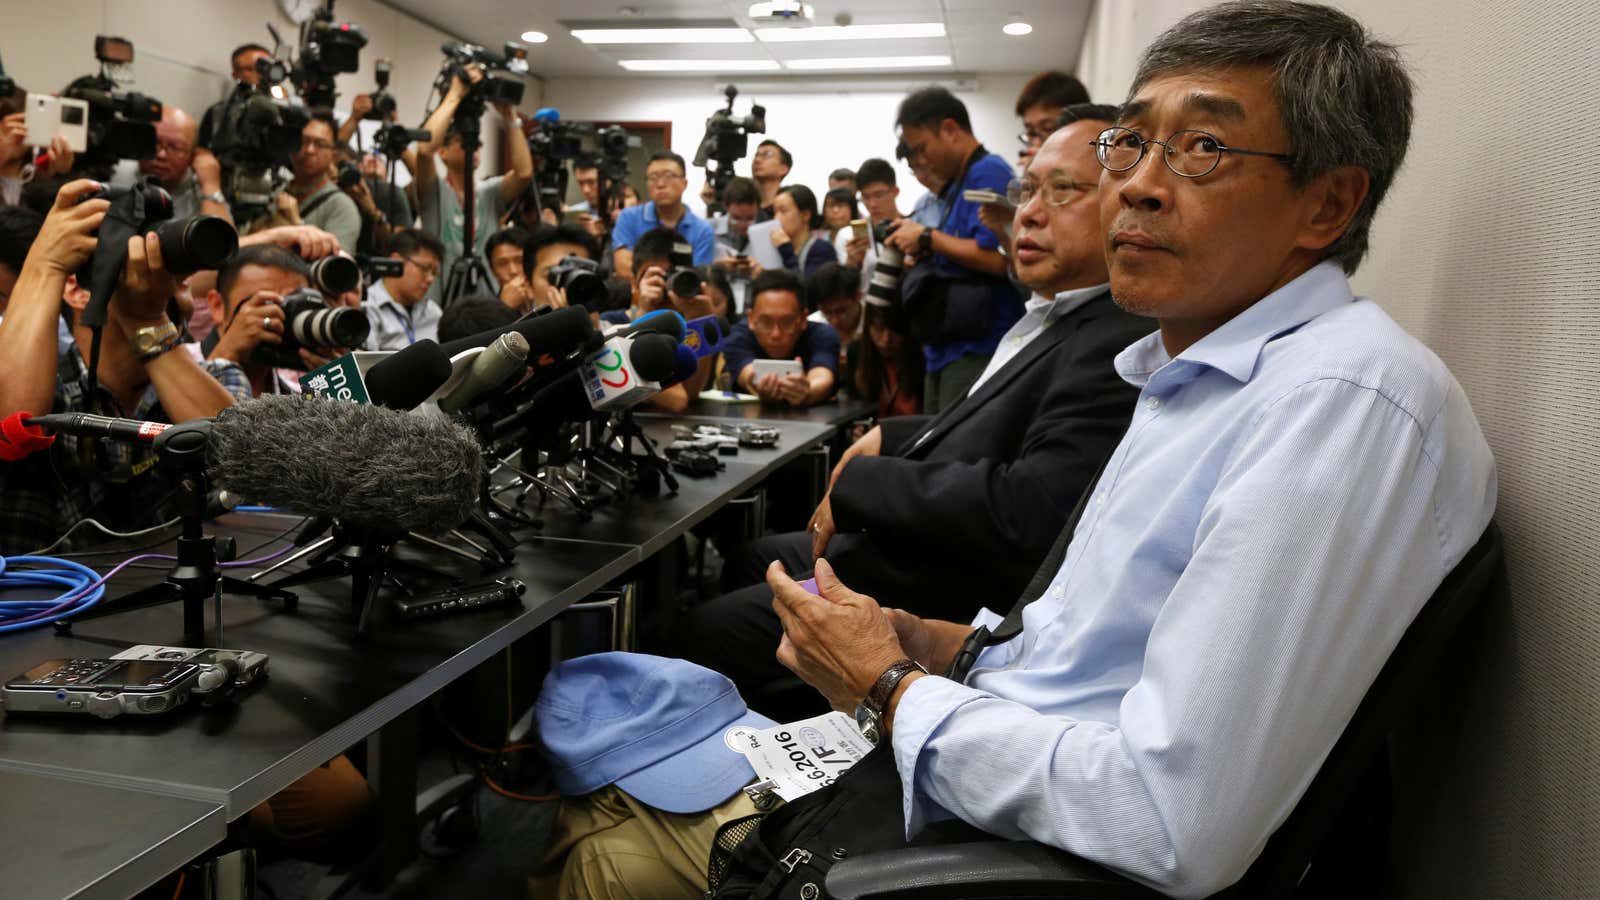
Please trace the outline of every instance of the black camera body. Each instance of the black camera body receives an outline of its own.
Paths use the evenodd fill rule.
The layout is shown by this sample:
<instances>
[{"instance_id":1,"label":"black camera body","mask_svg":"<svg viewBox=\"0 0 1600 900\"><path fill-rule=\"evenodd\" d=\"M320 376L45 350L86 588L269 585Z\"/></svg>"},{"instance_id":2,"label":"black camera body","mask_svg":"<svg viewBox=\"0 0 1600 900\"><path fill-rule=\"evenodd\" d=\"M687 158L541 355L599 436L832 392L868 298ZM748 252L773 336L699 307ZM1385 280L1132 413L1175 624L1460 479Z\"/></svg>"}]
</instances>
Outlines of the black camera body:
<instances>
[{"instance_id":1,"label":"black camera body","mask_svg":"<svg viewBox=\"0 0 1600 900\"><path fill-rule=\"evenodd\" d=\"M283 297L284 327L281 343L275 345L263 344L257 346L251 356L252 364L304 371L305 365L297 352L302 348L328 347L352 349L359 348L370 334L370 324L362 311L356 308L328 306L322 295L312 288L303 288Z\"/></svg>"},{"instance_id":2,"label":"black camera body","mask_svg":"<svg viewBox=\"0 0 1600 900\"><path fill-rule=\"evenodd\" d=\"M362 272L370 282L386 278L398 278L404 275L405 260L386 256L375 256L364 254L359 254L356 258Z\"/></svg>"},{"instance_id":3,"label":"black camera body","mask_svg":"<svg viewBox=\"0 0 1600 900\"><path fill-rule=\"evenodd\" d=\"M63 92L63 96L83 101L88 105L87 148L77 161L84 170L92 172L107 170L121 159L139 160L152 158L156 151L155 123L160 120L163 108L159 100L137 92L121 90L109 73L111 66L132 63L133 45L125 39L96 35L96 59L102 64L100 74L78 77Z\"/></svg>"},{"instance_id":4,"label":"black camera body","mask_svg":"<svg viewBox=\"0 0 1600 900\"><path fill-rule=\"evenodd\" d=\"M753 104L749 114L741 118L734 118L732 109L739 90L731 83L724 91L727 101L726 108L716 111L707 119L705 132L692 164L706 169L708 177L719 197L733 173L733 164L748 154L748 135L765 133L765 106ZM715 171L708 166L711 161L718 163Z\"/></svg>"},{"instance_id":5,"label":"black camera body","mask_svg":"<svg viewBox=\"0 0 1600 900\"><path fill-rule=\"evenodd\" d=\"M362 27L347 22L335 23L330 0L301 27L299 48L292 74L302 101L312 107L332 107L337 97L335 78L338 74L359 71L359 54L369 41Z\"/></svg>"},{"instance_id":6,"label":"black camera body","mask_svg":"<svg viewBox=\"0 0 1600 900\"><path fill-rule=\"evenodd\" d=\"M459 77L468 87L468 99L476 101L478 105L485 104L505 103L514 106L521 104L525 87L520 80L495 74L497 72L526 72L526 48L513 42L506 42L504 55L497 56L482 46L461 42L449 42L440 46L447 59L447 64L441 74L442 84L441 91L448 89L450 76ZM466 66L475 64L485 71L482 80L473 83L467 75Z\"/></svg>"},{"instance_id":7,"label":"black camera body","mask_svg":"<svg viewBox=\"0 0 1600 900\"><path fill-rule=\"evenodd\" d=\"M374 65L375 77L378 87L375 91L368 95L372 102L372 107L363 118L368 120L385 121L397 110L397 104L394 98L388 91L393 64L389 60L379 58Z\"/></svg>"},{"instance_id":8,"label":"black camera body","mask_svg":"<svg viewBox=\"0 0 1600 900\"><path fill-rule=\"evenodd\" d=\"M574 255L567 255L546 271L547 282L552 286L565 291L569 303L593 310L600 310L599 302L605 300L607 288L599 275L599 263Z\"/></svg>"},{"instance_id":9,"label":"black camera body","mask_svg":"<svg viewBox=\"0 0 1600 900\"><path fill-rule=\"evenodd\" d=\"M361 182L362 176L356 164L348 160L340 159L337 164L336 184L342 190L348 190L353 188Z\"/></svg>"},{"instance_id":10,"label":"black camera body","mask_svg":"<svg viewBox=\"0 0 1600 900\"><path fill-rule=\"evenodd\" d=\"M666 284L671 293L682 299L687 299L697 296L703 289L704 279L700 272L694 268L692 246L685 242L678 241L674 243L670 258L671 268L666 277Z\"/></svg>"},{"instance_id":11,"label":"black camera body","mask_svg":"<svg viewBox=\"0 0 1600 900\"><path fill-rule=\"evenodd\" d=\"M629 172L628 154L630 149L641 146L641 140L635 135L630 134L619 125L612 125L595 131L594 144L598 154L597 161L601 177L608 182L619 183L627 179Z\"/></svg>"},{"instance_id":12,"label":"black camera body","mask_svg":"<svg viewBox=\"0 0 1600 900\"><path fill-rule=\"evenodd\" d=\"M407 146L415 142L424 142L430 139L431 135L427 129L415 129L395 124L388 124L377 130L373 138L373 151L393 160L399 158L404 152Z\"/></svg>"},{"instance_id":13,"label":"black camera body","mask_svg":"<svg viewBox=\"0 0 1600 900\"><path fill-rule=\"evenodd\" d=\"M258 85L238 84L225 102L213 125L212 150L223 167L225 194L239 220L246 221L268 210L276 193L275 170L289 167L300 145L302 130L310 119L304 107L274 97L270 89L289 78L289 67L276 57L257 60Z\"/></svg>"}]
</instances>

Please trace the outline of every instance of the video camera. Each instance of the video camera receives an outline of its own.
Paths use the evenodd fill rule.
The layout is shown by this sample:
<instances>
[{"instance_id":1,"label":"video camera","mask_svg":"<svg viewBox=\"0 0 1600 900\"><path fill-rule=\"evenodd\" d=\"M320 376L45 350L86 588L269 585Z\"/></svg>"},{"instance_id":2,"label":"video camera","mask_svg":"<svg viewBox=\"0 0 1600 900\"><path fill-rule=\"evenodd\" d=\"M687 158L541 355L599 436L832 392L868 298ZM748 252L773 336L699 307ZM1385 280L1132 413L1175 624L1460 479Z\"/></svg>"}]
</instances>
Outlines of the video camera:
<instances>
[{"instance_id":1,"label":"video camera","mask_svg":"<svg viewBox=\"0 0 1600 900\"><path fill-rule=\"evenodd\" d=\"M369 41L362 27L347 22L335 23L333 12L334 0L328 0L301 26L299 47L292 75L300 98L307 106L332 108L337 96L335 76L342 73L352 73L359 70L359 52Z\"/></svg>"},{"instance_id":2,"label":"video camera","mask_svg":"<svg viewBox=\"0 0 1600 900\"><path fill-rule=\"evenodd\" d=\"M716 111L707 119L706 130L693 161L693 166L706 168L707 177L719 198L728 180L733 176L733 164L748 153L748 135L765 133L765 106L753 103L750 113L742 118L734 118L732 109L739 90L731 83L723 90L728 102L726 108ZM712 161L717 162L717 168L713 171L708 164Z\"/></svg>"},{"instance_id":3,"label":"video camera","mask_svg":"<svg viewBox=\"0 0 1600 900\"><path fill-rule=\"evenodd\" d=\"M86 171L107 170L120 159L149 159L156 153L155 123L162 117L162 105L160 101L137 92L119 90L112 68L130 65L134 57L133 44L125 39L98 34L95 39L95 55L101 66L99 74L76 78L63 92L63 96L85 102L88 106L87 149L78 159L79 166Z\"/></svg>"},{"instance_id":4,"label":"video camera","mask_svg":"<svg viewBox=\"0 0 1600 900\"><path fill-rule=\"evenodd\" d=\"M468 88L468 94L462 105L465 109L469 102L474 103L480 116L484 103L504 103L515 106L521 103L525 86L520 80L496 75L497 71L524 74L528 72L526 48L514 42L506 42L503 56L497 56L481 46L462 42L447 42L440 47L447 59L436 85L441 95L448 90L451 77L459 77ZM474 64L484 71L484 77L475 83L467 76L466 67Z\"/></svg>"},{"instance_id":5,"label":"video camera","mask_svg":"<svg viewBox=\"0 0 1600 900\"><path fill-rule=\"evenodd\" d=\"M242 81L236 85L213 122L211 148L223 168L225 195L239 221L248 221L270 209L278 186L275 180L275 170L290 166L292 157L299 149L302 130L310 120L305 108L282 97L282 85L290 76L290 67L276 56L280 41L275 45L274 56L256 60L257 83L254 87ZM269 27L275 39L278 33Z\"/></svg>"}]
</instances>

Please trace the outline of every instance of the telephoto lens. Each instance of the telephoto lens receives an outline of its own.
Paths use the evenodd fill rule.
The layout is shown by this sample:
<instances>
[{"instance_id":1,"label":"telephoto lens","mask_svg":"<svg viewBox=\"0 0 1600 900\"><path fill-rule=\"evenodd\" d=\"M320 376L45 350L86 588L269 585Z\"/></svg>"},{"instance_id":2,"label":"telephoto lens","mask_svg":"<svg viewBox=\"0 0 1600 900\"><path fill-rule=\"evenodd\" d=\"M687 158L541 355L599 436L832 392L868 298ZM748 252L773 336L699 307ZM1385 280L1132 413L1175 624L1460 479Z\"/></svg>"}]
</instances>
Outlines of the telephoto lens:
<instances>
[{"instance_id":1,"label":"telephoto lens","mask_svg":"<svg viewBox=\"0 0 1600 900\"><path fill-rule=\"evenodd\" d=\"M335 296L358 289L360 282L360 267L355 259L341 253L321 258L310 265L310 279L313 285L325 295Z\"/></svg>"},{"instance_id":2,"label":"telephoto lens","mask_svg":"<svg viewBox=\"0 0 1600 900\"><path fill-rule=\"evenodd\" d=\"M552 286L565 291L568 303L594 310L602 308L598 303L606 297L607 290L605 284L598 274L598 263L573 255L568 255L546 271L547 280Z\"/></svg>"},{"instance_id":3,"label":"telephoto lens","mask_svg":"<svg viewBox=\"0 0 1600 900\"><path fill-rule=\"evenodd\" d=\"M340 160L337 165L337 173L336 184L342 190L347 190L353 188L361 182L361 174L356 165L348 160Z\"/></svg>"},{"instance_id":4,"label":"telephoto lens","mask_svg":"<svg viewBox=\"0 0 1600 900\"><path fill-rule=\"evenodd\" d=\"M168 272L181 277L198 271L219 269L232 257L238 246L238 235L233 225L219 216L199 215L183 219L164 222L154 228L160 243L163 265Z\"/></svg>"},{"instance_id":5,"label":"telephoto lens","mask_svg":"<svg viewBox=\"0 0 1600 900\"><path fill-rule=\"evenodd\" d=\"M704 282L702 275L696 269L685 267L674 268L669 274L667 281L669 290L678 297L684 299L693 298L701 292Z\"/></svg>"},{"instance_id":6,"label":"telephoto lens","mask_svg":"<svg viewBox=\"0 0 1600 900\"><path fill-rule=\"evenodd\" d=\"M878 246L878 259L873 269L867 290L867 302L875 302L880 305L893 305L899 302L899 286L904 270L902 252L884 242L893 229L891 223L880 223L873 228L874 243Z\"/></svg>"},{"instance_id":7,"label":"telephoto lens","mask_svg":"<svg viewBox=\"0 0 1600 900\"><path fill-rule=\"evenodd\" d=\"M322 297L314 292L302 289L286 296L283 302L286 324L285 335L304 347L329 347L352 348L359 347L368 337L370 325L364 313L359 309L348 307L328 307Z\"/></svg>"}]
</instances>

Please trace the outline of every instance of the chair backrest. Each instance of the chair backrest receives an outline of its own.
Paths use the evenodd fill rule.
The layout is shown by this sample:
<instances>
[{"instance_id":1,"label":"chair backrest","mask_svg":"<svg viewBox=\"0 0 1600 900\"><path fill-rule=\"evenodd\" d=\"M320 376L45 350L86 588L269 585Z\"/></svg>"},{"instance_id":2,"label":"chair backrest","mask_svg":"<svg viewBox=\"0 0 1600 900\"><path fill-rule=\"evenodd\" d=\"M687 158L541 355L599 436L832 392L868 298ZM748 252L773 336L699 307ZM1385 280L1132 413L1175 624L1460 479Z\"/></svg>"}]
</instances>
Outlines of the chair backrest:
<instances>
[{"instance_id":1,"label":"chair backrest","mask_svg":"<svg viewBox=\"0 0 1600 900\"><path fill-rule=\"evenodd\" d=\"M1412 622L1362 700L1352 718L1293 812L1272 836L1260 856L1226 896L1249 897L1291 897L1342 810L1385 748L1389 735L1414 706L1422 688L1435 680L1441 657L1467 615L1505 581L1501 532L1492 521L1476 544L1446 578Z\"/></svg>"}]
</instances>

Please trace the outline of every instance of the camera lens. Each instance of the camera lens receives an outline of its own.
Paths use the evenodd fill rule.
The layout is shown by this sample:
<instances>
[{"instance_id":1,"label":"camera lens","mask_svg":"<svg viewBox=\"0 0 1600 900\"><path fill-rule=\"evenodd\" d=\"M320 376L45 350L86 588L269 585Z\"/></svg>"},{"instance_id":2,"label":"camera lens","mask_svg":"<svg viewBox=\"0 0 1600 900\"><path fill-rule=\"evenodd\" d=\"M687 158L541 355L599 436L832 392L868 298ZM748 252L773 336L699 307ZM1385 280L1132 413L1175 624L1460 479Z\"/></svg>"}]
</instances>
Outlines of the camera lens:
<instances>
[{"instance_id":1,"label":"camera lens","mask_svg":"<svg viewBox=\"0 0 1600 900\"><path fill-rule=\"evenodd\" d=\"M668 284L669 289L674 295L685 299L697 296L701 291L704 280L698 271L690 268L677 268L669 275Z\"/></svg>"},{"instance_id":2,"label":"camera lens","mask_svg":"<svg viewBox=\"0 0 1600 900\"><path fill-rule=\"evenodd\" d=\"M355 260L342 254L323 257L310 265L310 281L323 293L329 295L339 295L356 289L360 281L360 268Z\"/></svg>"},{"instance_id":3,"label":"camera lens","mask_svg":"<svg viewBox=\"0 0 1600 900\"><path fill-rule=\"evenodd\" d=\"M347 307L332 308L324 307L315 309L305 309L294 312L289 319L289 331L301 345L315 347L357 347L365 341L370 331L370 325L363 311Z\"/></svg>"},{"instance_id":4,"label":"camera lens","mask_svg":"<svg viewBox=\"0 0 1600 900\"><path fill-rule=\"evenodd\" d=\"M186 275L203 270L220 269L238 248L238 235L232 224L216 216L201 215L183 219L164 222L154 229L160 242L162 259L166 270L176 275Z\"/></svg>"}]
</instances>

